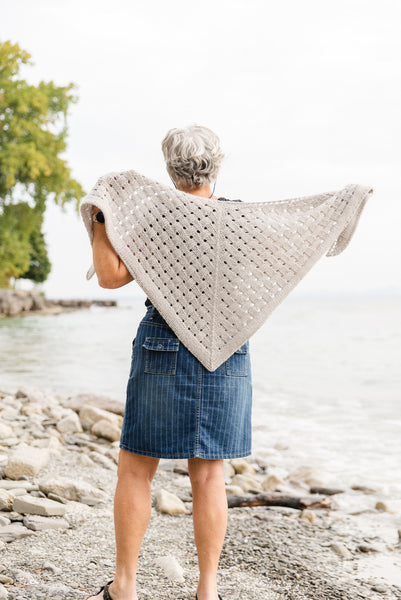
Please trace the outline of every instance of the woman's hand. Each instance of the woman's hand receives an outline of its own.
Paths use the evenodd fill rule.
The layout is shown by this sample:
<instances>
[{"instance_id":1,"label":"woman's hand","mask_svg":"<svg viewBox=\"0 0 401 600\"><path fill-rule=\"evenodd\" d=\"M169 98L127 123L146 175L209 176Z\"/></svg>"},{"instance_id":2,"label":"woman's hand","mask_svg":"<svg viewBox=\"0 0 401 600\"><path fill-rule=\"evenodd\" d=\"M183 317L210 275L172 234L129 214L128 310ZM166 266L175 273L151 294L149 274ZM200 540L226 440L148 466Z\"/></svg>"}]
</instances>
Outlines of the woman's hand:
<instances>
[{"instance_id":1,"label":"woman's hand","mask_svg":"<svg viewBox=\"0 0 401 600\"><path fill-rule=\"evenodd\" d=\"M131 282L133 278L124 264L113 248L107 236L104 224L93 222L93 242L92 246L93 258L93 263L100 287L104 288L113 289L121 287ZM92 215L95 215L100 209L92 205Z\"/></svg>"}]
</instances>

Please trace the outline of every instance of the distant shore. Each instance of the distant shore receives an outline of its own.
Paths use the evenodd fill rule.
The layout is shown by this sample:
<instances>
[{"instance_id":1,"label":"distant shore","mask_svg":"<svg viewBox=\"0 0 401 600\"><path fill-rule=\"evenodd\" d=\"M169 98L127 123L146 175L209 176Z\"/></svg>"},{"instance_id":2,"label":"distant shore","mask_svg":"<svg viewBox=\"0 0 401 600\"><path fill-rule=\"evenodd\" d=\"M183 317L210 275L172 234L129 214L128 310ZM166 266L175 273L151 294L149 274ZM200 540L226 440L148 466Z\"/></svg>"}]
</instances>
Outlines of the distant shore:
<instances>
[{"instance_id":1,"label":"distant shore","mask_svg":"<svg viewBox=\"0 0 401 600\"><path fill-rule=\"evenodd\" d=\"M48 299L39 292L34 290L30 291L9 289L0 289L0 317L9 317L29 315L33 314L52 315L83 309L87 309L94 305L98 306L111 307L117 306L117 302L113 300L70 299Z\"/></svg>"}]
</instances>

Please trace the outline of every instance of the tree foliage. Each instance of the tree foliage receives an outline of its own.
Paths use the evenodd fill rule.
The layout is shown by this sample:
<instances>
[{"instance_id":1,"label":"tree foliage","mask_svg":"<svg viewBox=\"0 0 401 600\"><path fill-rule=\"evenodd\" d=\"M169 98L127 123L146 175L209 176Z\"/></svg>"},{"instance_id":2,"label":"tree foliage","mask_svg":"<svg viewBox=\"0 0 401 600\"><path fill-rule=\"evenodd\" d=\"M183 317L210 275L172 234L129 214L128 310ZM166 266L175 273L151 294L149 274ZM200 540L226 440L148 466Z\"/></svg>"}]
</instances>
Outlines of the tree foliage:
<instances>
[{"instance_id":1,"label":"tree foliage","mask_svg":"<svg viewBox=\"0 0 401 600\"><path fill-rule=\"evenodd\" d=\"M66 86L56 86L53 81L41 81L36 85L32 85L20 77L21 65L33 65L30 54L9 40L0 44L0 286L7 286L11 278L25 277L37 281L44 281L50 271L50 267L44 237L42 232L43 216L48 199L62 205L73 200L78 204L84 193L80 184L71 177L70 169L62 155L66 149L67 127L67 115L70 104L78 101L73 92L75 86L72 82Z\"/></svg>"}]
</instances>

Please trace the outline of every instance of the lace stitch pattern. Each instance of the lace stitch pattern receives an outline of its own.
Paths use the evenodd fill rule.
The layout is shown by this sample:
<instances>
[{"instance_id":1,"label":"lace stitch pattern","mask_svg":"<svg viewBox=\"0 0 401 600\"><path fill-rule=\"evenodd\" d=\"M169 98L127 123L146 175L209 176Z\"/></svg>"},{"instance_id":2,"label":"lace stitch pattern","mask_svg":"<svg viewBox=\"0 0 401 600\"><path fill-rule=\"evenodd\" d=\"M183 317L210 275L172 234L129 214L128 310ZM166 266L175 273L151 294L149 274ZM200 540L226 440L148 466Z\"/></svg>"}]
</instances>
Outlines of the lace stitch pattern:
<instances>
[{"instance_id":1,"label":"lace stitch pattern","mask_svg":"<svg viewBox=\"0 0 401 600\"><path fill-rule=\"evenodd\" d=\"M134 278L182 342L209 371L213 371L260 328L272 312L306 274L321 256L335 256L344 250L350 241L366 201L374 189L352 183L340 190L285 200L256 202L218 201L180 192L131 170L102 176L82 202L81 213L92 242L91 204L95 204L105 215L107 234L113 246Z\"/></svg>"}]
</instances>

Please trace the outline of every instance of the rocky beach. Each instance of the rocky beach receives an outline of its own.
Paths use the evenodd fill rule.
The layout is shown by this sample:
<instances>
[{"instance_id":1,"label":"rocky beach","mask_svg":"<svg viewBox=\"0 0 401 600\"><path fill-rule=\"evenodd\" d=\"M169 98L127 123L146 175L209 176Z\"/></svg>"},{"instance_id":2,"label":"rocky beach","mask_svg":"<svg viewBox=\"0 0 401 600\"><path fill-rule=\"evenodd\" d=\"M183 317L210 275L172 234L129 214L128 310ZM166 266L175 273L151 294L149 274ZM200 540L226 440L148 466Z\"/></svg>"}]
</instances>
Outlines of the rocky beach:
<instances>
[{"instance_id":1,"label":"rocky beach","mask_svg":"<svg viewBox=\"0 0 401 600\"><path fill-rule=\"evenodd\" d=\"M81 394L70 397L33 388L0 391L0 598L57 600L85 598L113 578L115 559L113 519L113 501L123 409L123 403L104 396ZM401 599L401 585L384 576L385 569L396 569L401 563L401 532L394 531L394 544L362 531L357 517L340 509L336 500L345 490L325 487L324 475L305 465L278 477L267 461L255 455L248 458L225 461L226 487L230 509L227 534L220 562L219 587L223 599L283 600ZM153 507L151 521L142 546L138 576L139 597L189 600L195 597L197 570L196 549L193 541L191 511L191 490L185 460L161 460L152 488ZM285 501L278 505L259 505L267 497L301 500L297 509ZM378 520L390 507L377 501L375 509ZM365 495L372 491L362 488L354 492Z\"/></svg>"}]
</instances>

